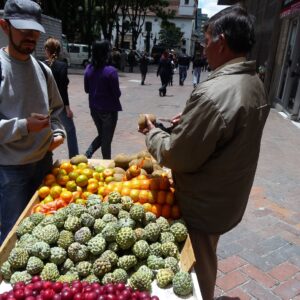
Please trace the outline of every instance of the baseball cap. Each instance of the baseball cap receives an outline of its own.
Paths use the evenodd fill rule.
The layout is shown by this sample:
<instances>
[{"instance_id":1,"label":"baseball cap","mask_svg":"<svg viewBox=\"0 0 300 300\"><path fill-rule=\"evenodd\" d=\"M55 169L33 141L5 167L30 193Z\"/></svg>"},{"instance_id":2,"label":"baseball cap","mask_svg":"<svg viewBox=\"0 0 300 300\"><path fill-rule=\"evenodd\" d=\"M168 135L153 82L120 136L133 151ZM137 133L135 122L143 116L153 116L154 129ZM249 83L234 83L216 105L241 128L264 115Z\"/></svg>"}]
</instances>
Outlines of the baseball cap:
<instances>
[{"instance_id":1,"label":"baseball cap","mask_svg":"<svg viewBox=\"0 0 300 300\"><path fill-rule=\"evenodd\" d=\"M35 2L30 0L7 0L4 9L4 14L3 18L9 20L12 26L18 29L36 30L45 33L45 29L41 24L41 9L39 5Z\"/></svg>"}]
</instances>

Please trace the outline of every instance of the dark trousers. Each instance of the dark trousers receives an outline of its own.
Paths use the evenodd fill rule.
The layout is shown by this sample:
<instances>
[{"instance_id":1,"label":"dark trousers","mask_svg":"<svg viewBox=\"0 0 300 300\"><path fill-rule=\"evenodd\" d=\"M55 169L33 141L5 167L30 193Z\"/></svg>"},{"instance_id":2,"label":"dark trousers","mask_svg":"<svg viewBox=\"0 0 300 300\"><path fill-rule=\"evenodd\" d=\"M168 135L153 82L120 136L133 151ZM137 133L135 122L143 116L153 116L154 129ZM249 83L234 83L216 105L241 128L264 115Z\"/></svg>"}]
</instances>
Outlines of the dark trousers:
<instances>
[{"instance_id":1,"label":"dark trousers","mask_svg":"<svg viewBox=\"0 0 300 300\"><path fill-rule=\"evenodd\" d=\"M202 296L204 300L213 300L217 274L217 253L216 255L218 241L220 236L218 235L208 234L200 232L195 229L189 228L189 234L192 244L196 261L195 266L194 266L200 288Z\"/></svg>"},{"instance_id":2,"label":"dark trousers","mask_svg":"<svg viewBox=\"0 0 300 300\"><path fill-rule=\"evenodd\" d=\"M52 156L52 152L48 152L43 159L37 162L24 165L15 165L0 166L0 221L1 225L0 230L0 245L2 244L7 235L14 225L22 212L23 212L34 193L42 182L45 175L50 172L53 164Z\"/></svg>"},{"instance_id":3,"label":"dark trousers","mask_svg":"<svg viewBox=\"0 0 300 300\"><path fill-rule=\"evenodd\" d=\"M182 85L183 85L184 82L187 76L187 71L188 67L187 66L179 65L179 84Z\"/></svg>"},{"instance_id":4,"label":"dark trousers","mask_svg":"<svg viewBox=\"0 0 300 300\"><path fill-rule=\"evenodd\" d=\"M161 96L165 96L167 91L167 87L169 83L170 79L170 77L168 76L160 76L162 86L159 89L159 93Z\"/></svg>"},{"instance_id":5,"label":"dark trousers","mask_svg":"<svg viewBox=\"0 0 300 300\"><path fill-rule=\"evenodd\" d=\"M91 115L95 124L97 129L98 135L93 141L86 152L86 157L91 158L95 151L101 147L101 150L103 159L111 159L111 145L118 118L118 112L101 112L91 109Z\"/></svg>"},{"instance_id":6,"label":"dark trousers","mask_svg":"<svg viewBox=\"0 0 300 300\"><path fill-rule=\"evenodd\" d=\"M146 78L147 72L146 73L142 72L141 75L141 83L143 86Z\"/></svg>"}]
</instances>

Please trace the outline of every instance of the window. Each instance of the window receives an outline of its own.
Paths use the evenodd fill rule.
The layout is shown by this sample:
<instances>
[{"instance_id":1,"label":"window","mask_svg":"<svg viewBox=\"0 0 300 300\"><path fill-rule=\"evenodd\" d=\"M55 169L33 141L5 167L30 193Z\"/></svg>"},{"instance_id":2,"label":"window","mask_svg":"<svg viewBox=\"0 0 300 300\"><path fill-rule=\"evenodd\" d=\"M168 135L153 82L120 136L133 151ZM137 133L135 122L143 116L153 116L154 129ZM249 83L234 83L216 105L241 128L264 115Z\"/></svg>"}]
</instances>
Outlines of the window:
<instances>
[{"instance_id":1,"label":"window","mask_svg":"<svg viewBox=\"0 0 300 300\"><path fill-rule=\"evenodd\" d=\"M82 50L84 52L88 52L88 46L84 46Z\"/></svg>"},{"instance_id":2,"label":"window","mask_svg":"<svg viewBox=\"0 0 300 300\"><path fill-rule=\"evenodd\" d=\"M185 5L188 5L189 4L189 0L185 0Z\"/></svg>"},{"instance_id":3,"label":"window","mask_svg":"<svg viewBox=\"0 0 300 300\"><path fill-rule=\"evenodd\" d=\"M73 45L69 45L69 52L74 53L79 53L80 51L78 50L80 50L78 46Z\"/></svg>"}]
</instances>

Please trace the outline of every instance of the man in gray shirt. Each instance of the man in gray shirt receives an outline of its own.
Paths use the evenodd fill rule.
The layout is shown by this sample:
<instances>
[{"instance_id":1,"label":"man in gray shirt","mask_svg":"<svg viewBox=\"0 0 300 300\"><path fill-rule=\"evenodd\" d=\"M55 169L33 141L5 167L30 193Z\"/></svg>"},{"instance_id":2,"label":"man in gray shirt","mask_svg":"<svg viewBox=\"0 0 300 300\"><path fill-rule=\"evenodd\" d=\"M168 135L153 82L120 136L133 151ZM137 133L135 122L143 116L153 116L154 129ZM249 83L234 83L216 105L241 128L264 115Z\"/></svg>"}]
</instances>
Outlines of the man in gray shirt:
<instances>
[{"instance_id":1,"label":"man in gray shirt","mask_svg":"<svg viewBox=\"0 0 300 300\"><path fill-rule=\"evenodd\" d=\"M63 106L61 98L51 71L46 65L41 65L31 54L35 49L36 44L40 36L40 32L45 32L41 22L41 10L38 4L30 0L7 0L4 9L4 19L0 19L0 26L8 38L8 45L0 50L1 75L0 98L0 215L1 229L0 244L1 244L36 190L41 183L44 175L51 170L52 162L52 151L64 141L65 133L58 116Z\"/></svg>"}]
</instances>

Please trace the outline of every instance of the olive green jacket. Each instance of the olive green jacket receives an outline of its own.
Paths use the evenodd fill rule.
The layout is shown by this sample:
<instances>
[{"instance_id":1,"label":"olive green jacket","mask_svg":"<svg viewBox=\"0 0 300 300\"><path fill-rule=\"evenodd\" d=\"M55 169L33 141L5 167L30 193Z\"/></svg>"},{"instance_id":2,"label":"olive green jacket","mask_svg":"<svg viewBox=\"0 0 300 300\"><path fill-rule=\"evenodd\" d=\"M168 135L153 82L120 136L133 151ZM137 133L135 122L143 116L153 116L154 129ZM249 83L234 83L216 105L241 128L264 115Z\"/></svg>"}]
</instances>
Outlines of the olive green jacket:
<instances>
[{"instance_id":1,"label":"olive green jacket","mask_svg":"<svg viewBox=\"0 0 300 300\"><path fill-rule=\"evenodd\" d=\"M263 129L270 109L263 84L256 74L255 61L227 64L213 72L206 81L202 82L192 93L182 114L179 124L175 127L170 135L157 128L152 129L146 136L146 143L149 150L159 163L171 169L175 185L175 196L179 203L184 218L189 226L207 233L215 233L220 234L230 230L240 222L244 213L253 182L258 160Z\"/></svg>"}]
</instances>

